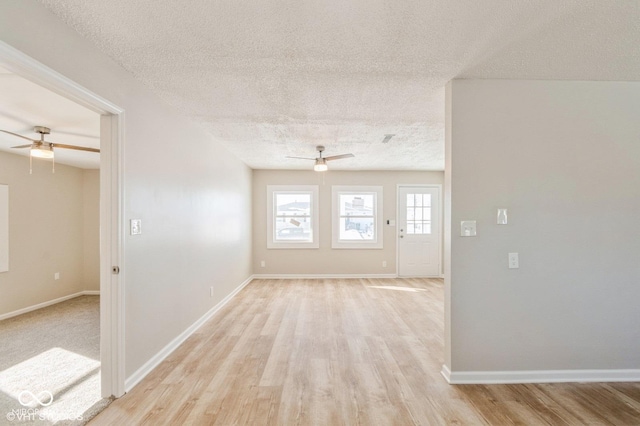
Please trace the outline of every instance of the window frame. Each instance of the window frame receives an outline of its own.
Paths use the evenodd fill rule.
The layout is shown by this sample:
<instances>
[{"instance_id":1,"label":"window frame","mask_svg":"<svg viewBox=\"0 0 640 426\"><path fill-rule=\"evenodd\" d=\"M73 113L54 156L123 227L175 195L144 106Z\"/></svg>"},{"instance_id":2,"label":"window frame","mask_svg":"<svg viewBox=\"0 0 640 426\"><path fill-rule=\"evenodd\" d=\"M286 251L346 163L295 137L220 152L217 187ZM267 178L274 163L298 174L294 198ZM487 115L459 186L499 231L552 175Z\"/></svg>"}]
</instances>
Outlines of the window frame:
<instances>
[{"instance_id":1,"label":"window frame","mask_svg":"<svg viewBox=\"0 0 640 426\"><path fill-rule=\"evenodd\" d=\"M319 191L317 185L267 185L267 249L315 249L319 248ZM288 194L293 194L298 193L311 195L310 217L311 227L311 241L297 241L293 240L285 241L278 241L275 237L275 220L277 217L275 198L277 194Z\"/></svg>"},{"instance_id":2,"label":"window frame","mask_svg":"<svg viewBox=\"0 0 640 426\"><path fill-rule=\"evenodd\" d=\"M347 186L337 185L332 187L332 249L383 249L383 186ZM373 194L375 198L373 220L374 218L374 239L370 240L340 240L340 221L341 217L340 210L340 195L361 195L366 195Z\"/></svg>"},{"instance_id":3,"label":"window frame","mask_svg":"<svg viewBox=\"0 0 640 426\"><path fill-rule=\"evenodd\" d=\"M408 199L404 200L405 212L403 212L403 216L406 222L406 235L432 235L434 231L433 228L433 202L431 193L421 192L415 192L410 195L421 195L423 198L422 204L418 206L415 203L411 206L409 204ZM429 232L424 232L416 233L415 229L419 222L423 232L426 224L428 224ZM429 216L430 218L427 222L424 218L424 213L426 207L429 211ZM413 219L409 219L409 207L413 207L414 217ZM424 200L425 195L429 195L429 206L425 205ZM415 213L417 213L418 209L422 210L420 219L417 219ZM412 221L414 232L409 232L409 228Z\"/></svg>"}]
</instances>

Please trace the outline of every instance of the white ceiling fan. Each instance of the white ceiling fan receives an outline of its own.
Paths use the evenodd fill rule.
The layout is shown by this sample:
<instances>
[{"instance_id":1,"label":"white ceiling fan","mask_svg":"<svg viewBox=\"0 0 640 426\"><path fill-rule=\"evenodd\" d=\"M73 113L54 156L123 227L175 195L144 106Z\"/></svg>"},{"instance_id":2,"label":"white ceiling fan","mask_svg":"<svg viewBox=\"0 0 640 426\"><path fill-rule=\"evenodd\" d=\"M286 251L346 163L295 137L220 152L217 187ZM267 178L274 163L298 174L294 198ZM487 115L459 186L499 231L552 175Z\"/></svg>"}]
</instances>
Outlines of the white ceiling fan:
<instances>
[{"instance_id":1,"label":"white ceiling fan","mask_svg":"<svg viewBox=\"0 0 640 426\"><path fill-rule=\"evenodd\" d=\"M352 153L331 156L327 157L323 157L323 153L326 147L320 145L315 148L319 152L319 156L316 158L300 157L288 156L285 158L300 159L311 160L315 161L314 167L314 171L324 171L328 170L327 161L331 161L341 159L354 157Z\"/></svg>"},{"instance_id":2,"label":"white ceiling fan","mask_svg":"<svg viewBox=\"0 0 640 426\"><path fill-rule=\"evenodd\" d=\"M50 134L51 130L50 128L42 126L35 126L34 131L40 134L40 140L31 138L5 130L0 130L2 132L30 141L30 144L15 146L10 147L13 148L30 148L30 173L32 172L31 165L31 161L32 157L45 158L49 158L54 161L52 170L55 171L55 167L54 148L58 148L94 152L99 153L100 149L65 144L61 144L48 141L45 141L44 136Z\"/></svg>"}]
</instances>

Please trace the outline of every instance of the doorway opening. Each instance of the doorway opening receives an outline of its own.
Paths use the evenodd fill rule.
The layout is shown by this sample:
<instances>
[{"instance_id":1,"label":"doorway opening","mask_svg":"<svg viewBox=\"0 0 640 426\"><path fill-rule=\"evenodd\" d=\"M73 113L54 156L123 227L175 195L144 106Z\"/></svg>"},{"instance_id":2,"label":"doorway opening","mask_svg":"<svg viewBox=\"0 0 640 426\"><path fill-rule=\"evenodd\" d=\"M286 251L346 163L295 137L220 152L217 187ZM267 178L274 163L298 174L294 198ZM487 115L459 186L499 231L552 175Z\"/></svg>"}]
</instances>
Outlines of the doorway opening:
<instances>
[{"instance_id":1,"label":"doorway opening","mask_svg":"<svg viewBox=\"0 0 640 426\"><path fill-rule=\"evenodd\" d=\"M100 122L99 207L99 257L100 329L99 333L100 347L100 369L101 395L105 397L114 396L118 397L124 394L124 281L122 276L111 271L122 269L122 170L121 166L124 114L124 110L5 43L0 40L0 67L84 107L100 115ZM40 399L40 395L30 392Z\"/></svg>"}]
</instances>

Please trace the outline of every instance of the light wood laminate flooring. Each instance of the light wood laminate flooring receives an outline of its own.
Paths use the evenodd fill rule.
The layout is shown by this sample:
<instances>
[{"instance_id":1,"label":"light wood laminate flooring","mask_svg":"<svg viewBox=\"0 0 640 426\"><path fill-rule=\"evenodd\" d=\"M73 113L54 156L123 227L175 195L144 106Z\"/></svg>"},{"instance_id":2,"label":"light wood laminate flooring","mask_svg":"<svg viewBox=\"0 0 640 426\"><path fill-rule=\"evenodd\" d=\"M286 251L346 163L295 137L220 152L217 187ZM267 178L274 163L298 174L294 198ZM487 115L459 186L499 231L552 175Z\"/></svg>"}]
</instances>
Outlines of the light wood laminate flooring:
<instances>
[{"instance_id":1,"label":"light wood laminate flooring","mask_svg":"<svg viewBox=\"0 0 640 426\"><path fill-rule=\"evenodd\" d=\"M300 279L296 280L254 280L130 392L110 405L90 425L406 425L512 425L640 425L640 383L598 384L484 385L448 385L440 373L443 362L443 282L439 279Z\"/></svg>"}]
</instances>

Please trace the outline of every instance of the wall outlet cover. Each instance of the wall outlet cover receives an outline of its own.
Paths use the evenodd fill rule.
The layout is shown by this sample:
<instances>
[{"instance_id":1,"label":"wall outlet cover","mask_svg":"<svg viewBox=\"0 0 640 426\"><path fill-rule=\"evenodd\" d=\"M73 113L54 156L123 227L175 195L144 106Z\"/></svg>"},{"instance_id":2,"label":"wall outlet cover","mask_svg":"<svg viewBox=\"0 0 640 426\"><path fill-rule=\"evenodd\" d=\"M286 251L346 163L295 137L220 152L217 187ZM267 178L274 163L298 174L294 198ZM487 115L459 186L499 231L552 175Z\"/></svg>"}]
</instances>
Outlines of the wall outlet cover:
<instances>
[{"instance_id":1,"label":"wall outlet cover","mask_svg":"<svg viewBox=\"0 0 640 426\"><path fill-rule=\"evenodd\" d=\"M514 252L508 254L508 264L509 269L518 269L519 267L519 254Z\"/></svg>"}]
</instances>

